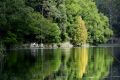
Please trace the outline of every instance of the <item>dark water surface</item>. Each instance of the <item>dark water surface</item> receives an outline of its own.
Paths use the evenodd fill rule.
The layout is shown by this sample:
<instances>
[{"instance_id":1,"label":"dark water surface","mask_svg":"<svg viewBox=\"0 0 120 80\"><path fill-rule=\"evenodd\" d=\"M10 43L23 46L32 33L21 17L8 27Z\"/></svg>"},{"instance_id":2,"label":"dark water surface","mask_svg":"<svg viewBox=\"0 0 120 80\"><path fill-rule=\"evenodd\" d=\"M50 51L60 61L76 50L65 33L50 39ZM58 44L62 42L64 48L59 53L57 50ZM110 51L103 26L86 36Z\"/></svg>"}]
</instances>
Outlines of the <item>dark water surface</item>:
<instances>
[{"instance_id":1,"label":"dark water surface","mask_svg":"<svg viewBox=\"0 0 120 80\"><path fill-rule=\"evenodd\" d=\"M4 56L0 56L0 80L120 80L120 47L103 47L105 48L99 47L94 47L90 48L80 48L62 49L27 49L11 50L7 51Z\"/></svg>"}]
</instances>

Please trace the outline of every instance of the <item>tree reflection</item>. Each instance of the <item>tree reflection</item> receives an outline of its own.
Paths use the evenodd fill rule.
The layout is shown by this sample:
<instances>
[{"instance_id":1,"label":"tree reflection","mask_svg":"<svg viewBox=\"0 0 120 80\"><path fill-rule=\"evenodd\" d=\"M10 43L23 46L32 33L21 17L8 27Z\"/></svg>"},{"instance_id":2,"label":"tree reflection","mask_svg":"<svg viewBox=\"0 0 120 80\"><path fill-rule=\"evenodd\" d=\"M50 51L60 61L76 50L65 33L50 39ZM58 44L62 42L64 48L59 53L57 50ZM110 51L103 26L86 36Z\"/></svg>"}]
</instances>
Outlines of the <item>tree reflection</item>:
<instances>
[{"instance_id":1,"label":"tree reflection","mask_svg":"<svg viewBox=\"0 0 120 80\"><path fill-rule=\"evenodd\" d=\"M38 55L29 54L32 52L29 50L21 51L17 50L19 51L9 51L11 52L7 54L4 62L3 63L4 67L2 68L2 72L0 72L1 76L0 74L0 80L45 80L43 79L58 71L59 68L61 63L61 50L59 49L55 49L57 50L43 50L43 52L44 54L41 53L42 52L41 50L37 51L40 53L38 53L39 54L35 53L36 54Z\"/></svg>"},{"instance_id":2,"label":"tree reflection","mask_svg":"<svg viewBox=\"0 0 120 80\"><path fill-rule=\"evenodd\" d=\"M32 55L26 55L30 52L28 50L27 52L23 51L17 50L19 51L14 50L16 51L10 51L7 53L6 54L6 55L2 64L3 65L2 70L0 77L0 80L26 80L30 79L26 76L28 73L29 67L31 67L31 65L33 62L28 61L33 58L30 56ZM24 52L25 54L22 53Z\"/></svg>"},{"instance_id":3,"label":"tree reflection","mask_svg":"<svg viewBox=\"0 0 120 80\"><path fill-rule=\"evenodd\" d=\"M49 78L54 78L54 75L51 75L58 71L61 63L61 50L59 49L54 49L51 51L52 50L48 50L44 51L46 50L42 51L45 53L43 54L42 54L38 56L37 55L37 60L34 66L30 68L30 72L31 76L30 80L43 80Z\"/></svg>"},{"instance_id":4,"label":"tree reflection","mask_svg":"<svg viewBox=\"0 0 120 80\"><path fill-rule=\"evenodd\" d=\"M109 72L110 65L112 64L113 58L110 53L111 52L109 48L74 48L72 49L43 49L37 50L37 54L35 51L34 54L35 54L34 56L32 52L31 54L31 50L24 50L18 51L20 50L14 51L10 51L5 57L2 62L3 67L2 68L0 71L0 80L99 80L107 76Z\"/></svg>"},{"instance_id":5,"label":"tree reflection","mask_svg":"<svg viewBox=\"0 0 120 80\"><path fill-rule=\"evenodd\" d=\"M88 61L88 48L74 48L73 50L73 54L72 52L70 60L68 64L69 70L69 75L68 80L78 80L82 79L83 75L85 74Z\"/></svg>"},{"instance_id":6,"label":"tree reflection","mask_svg":"<svg viewBox=\"0 0 120 80\"><path fill-rule=\"evenodd\" d=\"M68 76L66 80L98 80L102 79L107 76L109 72L110 66L112 63L113 59L110 52L108 48L90 48L88 51L88 48L74 48L72 51L72 55L71 53L70 58L68 62L67 63L68 73L67 77ZM88 53L89 50L89 55Z\"/></svg>"},{"instance_id":7,"label":"tree reflection","mask_svg":"<svg viewBox=\"0 0 120 80\"><path fill-rule=\"evenodd\" d=\"M85 74L84 78L89 80L90 79L95 80L99 80L106 77L107 76L109 72L110 66L112 63L113 59L111 55L110 51L107 51L110 49L106 48L93 48L95 49L91 48L90 50L89 57L89 61L86 74Z\"/></svg>"},{"instance_id":8,"label":"tree reflection","mask_svg":"<svg viewBox=\"0 0 120 80\"><path fill-rule=\"evenodd\" d=\"M75 51L74 56L75 54L75 63L76 77L78 78L82 78L84 73L85 73L88 62L88 48L84 48L78 49L78 47Z\"/></svg>"}]
</instances>

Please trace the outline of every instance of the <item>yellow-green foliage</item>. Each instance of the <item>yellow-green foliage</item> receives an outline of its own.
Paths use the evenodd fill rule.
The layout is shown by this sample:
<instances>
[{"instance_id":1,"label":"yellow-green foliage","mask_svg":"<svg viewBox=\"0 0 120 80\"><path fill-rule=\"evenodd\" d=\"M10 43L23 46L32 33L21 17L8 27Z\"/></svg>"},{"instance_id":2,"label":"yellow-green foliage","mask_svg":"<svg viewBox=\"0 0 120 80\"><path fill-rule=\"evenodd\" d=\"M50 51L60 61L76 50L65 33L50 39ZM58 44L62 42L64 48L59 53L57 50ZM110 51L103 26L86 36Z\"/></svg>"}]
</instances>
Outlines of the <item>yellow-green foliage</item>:
<instances>
[{"instance_id":1,"label":"yellow-green foliage","mask_svg":"<svg viewBox=\"0 0 120 80\"><path fill-rule=\"evenodd\" d=\"M87 35L87 30L85 24L85 23L82 19L81 17L77 17L76 20L76 25L74 38L75 44L80 45L85 44L87 40L88 34Z\"/></svg>"}]
</instances>

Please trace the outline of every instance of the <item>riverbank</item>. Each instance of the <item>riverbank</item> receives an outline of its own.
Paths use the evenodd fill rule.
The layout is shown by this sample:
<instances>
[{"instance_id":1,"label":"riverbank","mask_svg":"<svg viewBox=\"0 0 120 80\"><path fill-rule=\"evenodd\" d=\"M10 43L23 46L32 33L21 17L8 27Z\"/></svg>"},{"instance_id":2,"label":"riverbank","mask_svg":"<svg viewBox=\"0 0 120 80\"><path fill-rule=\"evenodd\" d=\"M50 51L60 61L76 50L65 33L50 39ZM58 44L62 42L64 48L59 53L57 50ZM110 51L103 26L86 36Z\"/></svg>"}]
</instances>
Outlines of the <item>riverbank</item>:
<instances>
[{"instance_id":1,"label":"riverbank","mask_svg":"<svg viewBox=\"0 0 120 80\"><path fill-rule=\"evenodd\" d=\"M62 43L52 43L46 44L48 43L44 44L43 43L39 44L35 43L26 44L22 44L13 46L12 49L18 49L23 48L21 49L25 48L23 49L34 48L40 48L47 49L45 48L49 49L47 48L51 49L54 48L52 49L57 48L71 48L76 47L74 45L69 42L64 42ZM78 47L89 47L89 44L83 44L85 45L77 46Z\"/></svg>"},{"instance_id":2,"label":"riverbank","mask_svg":"<svg viewBox=\"0 0 120 80\"><path fill-rule=\"evenodd\" d=\"M120 44L100 44L97 46L102 47L120 47Z\"/></svg>"},{"instance_id":3,"label":"riverbank","mask_svg":"<svg viewBox=\"0 0 120 80\"><path fill-rule=\"evenodd\" d=\"M49 49L62 48L68 48L81 47L120 47L120 44L104 44L92 45L86 44L79 46L75 46L73 45L69 42L64 42L62 43L52 43L46 44L48 43L44 44L43 43L41 44L33 43L19 44L20 45L17 44L13 46L10 47L10 49L27 49L36 48Z\"/></svg>"},{"instance_id":4,"label":"riverbank","mask_svg":"<svg viewBox=\"0 0 120 80\"><path fill-rule=\"evenodd\" d=\"M14 48L72 48L74 46L72 44L68 42L63 42L65 43L45 43L47 44L40 43L42 44L33 43L27 44L15 45Z\"/></svg>"}]
</instances>

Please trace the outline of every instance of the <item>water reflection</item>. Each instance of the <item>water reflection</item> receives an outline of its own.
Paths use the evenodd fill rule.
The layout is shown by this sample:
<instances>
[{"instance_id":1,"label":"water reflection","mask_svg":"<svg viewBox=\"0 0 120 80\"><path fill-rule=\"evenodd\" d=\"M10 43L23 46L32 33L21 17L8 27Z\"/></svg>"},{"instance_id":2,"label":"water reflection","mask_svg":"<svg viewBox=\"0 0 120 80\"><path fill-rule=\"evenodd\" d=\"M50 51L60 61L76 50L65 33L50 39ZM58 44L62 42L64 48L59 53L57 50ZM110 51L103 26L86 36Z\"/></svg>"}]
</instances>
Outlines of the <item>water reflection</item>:
<instances>
[{"instance_id":1,"label":"water reflection","mask_svg":"<svg viewBox=\"0 0 120 80\"><path fill-rule=\"evenodd\" d=\"M0 80L98 80L102 79L108 75L109 73L110 65L111 65L113 61L113 57L111 55L111 49L107 48L74 48L72 49L46 49L28 50L15 50L9 51L5 57L0 63L1 68L0 71Z\"/></svg>"},{"instance_id":2,"label":"water reflection","mask_svg":"<svg viewBox=\"0 0 120 80\"><path fill-rule=\"evenodd\" d=\"M74 48L69 61L68 64L69 71L69 75L68 80L78 80L82 78L86 70L86 69L88 62L88 48Z\"/></svg>"},{"instance_id":3,"label":"water reflection","mask_svg":"<svg viewBox=\"0 0 120 80\"><path fill-rule=\"evenodd\" d=\"M88 63L88 48L80 48L82 49L77 48L76 50L75 48L75 54L74 52L75 58L75 63L76 77L78 78L82 78L84 73L86 72L86 68Z\"/></svg>"},{"instance_id":4,"label":"water reflection","mask_svg":"<svg viewBox=\"0 0 120 80\"><path fill-rule=\"evenodd\" d=\"M38 48L31 48L31 55L36 56L37 56L38 52Z\"/></svg>"},{"instance_id":5,"label":"water reflection","mask_svg":"<svg viewBox=\"0 0 120 80\"><path fill-rule=\"evenodd\" d=\"M31 76L30 80L44 80L44 79L52 74L53 74L58 71L59 68L61 63L61 54L59 53L61 53L60 49L55 49L57 50L51 50L53 51L49 50L43 51L46 53L44 55L42 54L36 57L36 61L34 65L30 68L30 72Z\"/></svg>"},{"instance_id":6,"label":"water reflection","mask_svg":"<svg viewBox=\"0 0 120 80\"><path fill-rule=\"evenodd\" d=\"M89 58L90 56L89 61L86 74L85 74L84 78L90 80L88 79L93 80L99 80L104 78L107 77L108 73L109 75L109 70L111 65L113 61L113 57L111 55L111 49L105 48L91 48L90 51Z\"/></svg>"}]
</instances>

